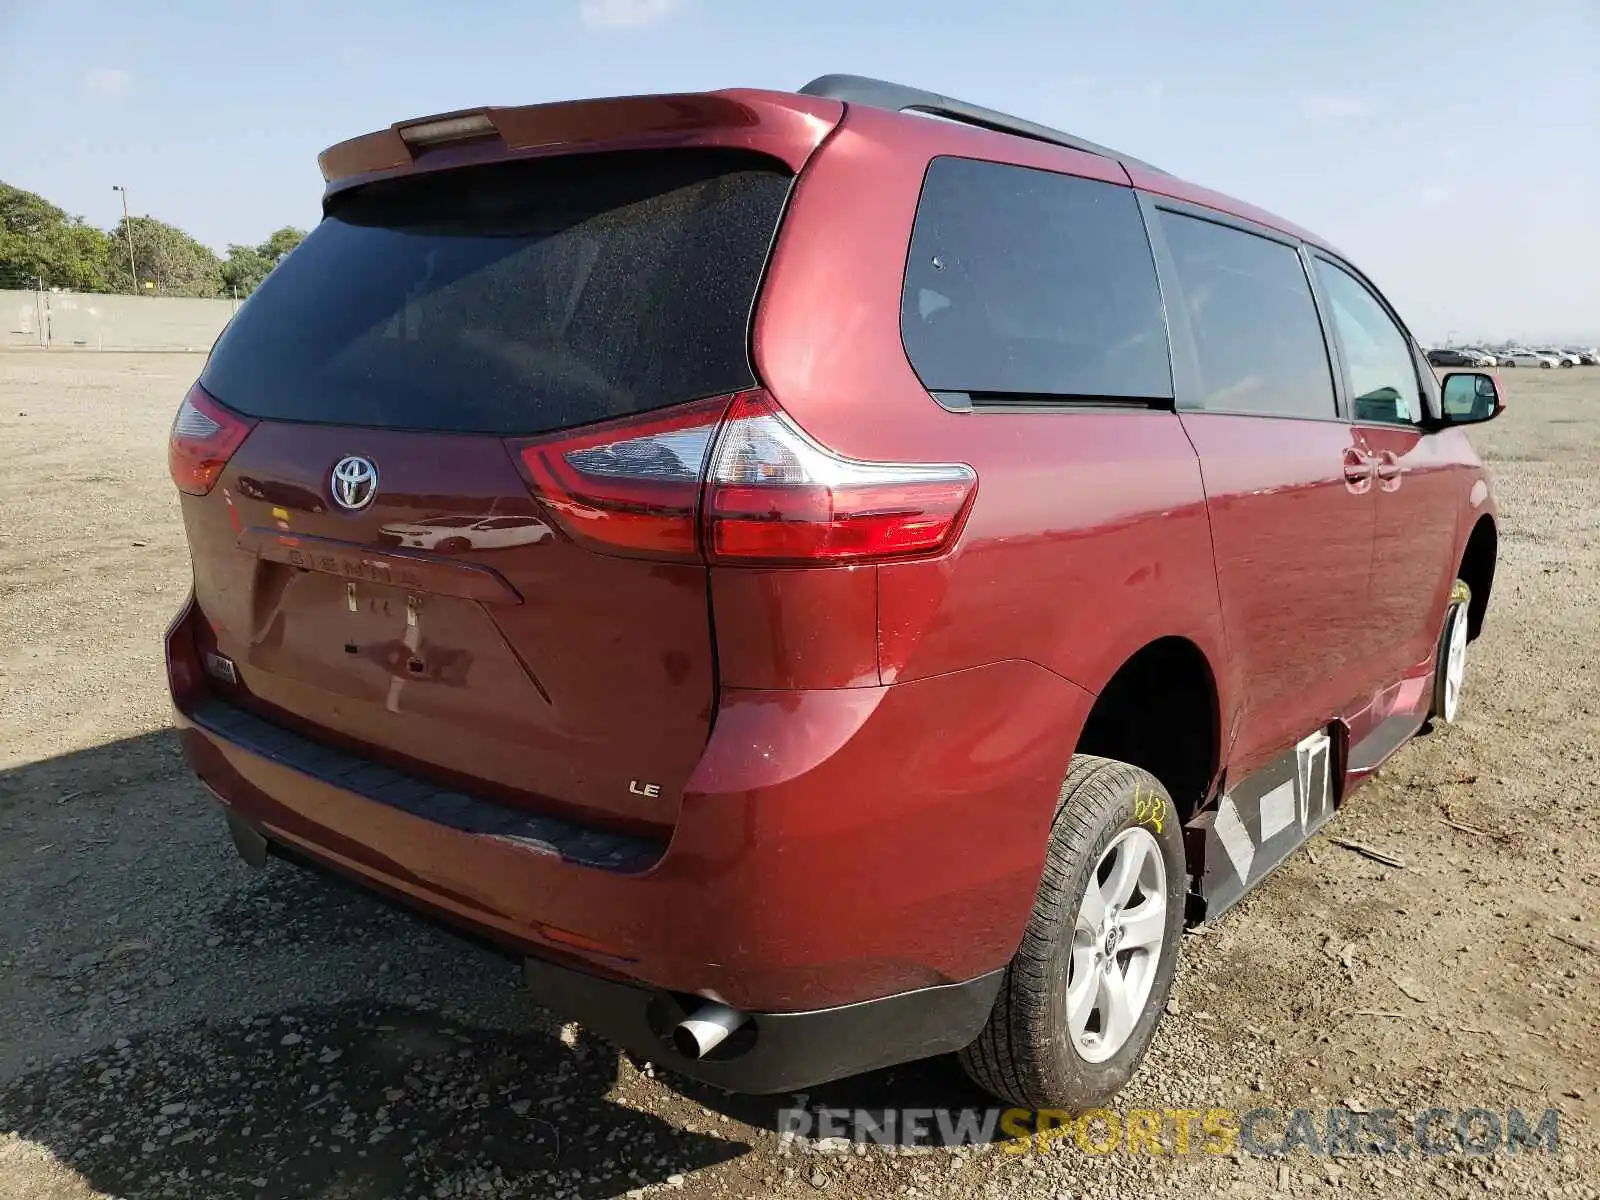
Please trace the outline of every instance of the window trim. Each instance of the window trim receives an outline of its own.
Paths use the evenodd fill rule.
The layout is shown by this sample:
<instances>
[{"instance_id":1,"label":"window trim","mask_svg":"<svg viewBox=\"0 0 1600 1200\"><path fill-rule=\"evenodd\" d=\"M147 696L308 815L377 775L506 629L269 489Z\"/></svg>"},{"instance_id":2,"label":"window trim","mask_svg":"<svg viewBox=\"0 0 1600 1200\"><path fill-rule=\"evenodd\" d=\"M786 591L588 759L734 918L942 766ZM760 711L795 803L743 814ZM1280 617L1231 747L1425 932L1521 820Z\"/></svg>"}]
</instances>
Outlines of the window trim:
<instances>
[{"instance_id":1,"label":"window trim","mask_svg":"<svg viewBox=\"0 0 1600 1200\"><path fill-rule=\"evenodd\" d=\"M1305 245L1299 238L1240 216L1135 188L1155 256L1168 326L1172 358L1175 408L1180 415L1195 413L1326 423L1350 423L1342 369L1330 321L1305 254ZM1335 410L1327 416L1206 407L1196 403L1201 377L1197 344L1188 313L1183 304L1171 302L1184 293L1162 221L1163 213L1204 221L1268 240L1291 249L1299 262L1313 304L1324 351Z\"/></svg>"},{"instance_id":2,"label":"window trim","mask_svg":"<svg viewBox=\"0 0 1600 1200\"><path fill-rule=\"evenodd\" d=\"M1330 342L1337 357L1337 379L1349 422L1361 428L1402 429L1423 433L1429 432L1439 419L1438 406L1442 404L1437 387L1430 388L1424 381L1418 359L1426 363L1425 355L1414 336L1384 295L1365 274L1344 258L1319 246L1304 245L1301 250ZM1348 361L1336 321L1316 268L1318 259L1342 271L1367 292L1399 331L1406 345L1422 412L1421 421L1410 423L1361 421L1356 417L1350 385Z\"/></svg>"},{"instance_id":3,"label":"window trim","mask_svg":"<svg viewBox=\"0 0 1600 1200\"><path fill-rule=\"evenodd\" d=\"M925 162L909 224L905 252L900 269L899 294L900 313L896 318L897 335L907 367L922 388L943 410L960 416L1011 415L1036 415L1144 411L1175 412L1177 408L1178 379L1174 343L1174 331L1153 236L1145 211L1144 194L1134 186L1052 167L1019 164L1003 158L937 152L930 154ZM1152 262L1169 374L1169 395L1114 397L1085 393L1017 393L1026 398L1018 402L999 404L974 404L970 392L931 388L922 378L905 338L904 301L911 270L917 220L921 213L933 165L946 159L1084 181L1129 191L1133 195Z\"/></svg>"},{"instance_id":4,"label":"window trim","mask_svg":"<svg viewBox=\"0 0 1600 1200\"><path fill-rule=\"evenodd\" d=\"M939 406L949 412L963 415L1004 413L1013 414L1074 412L1150 411L1173 412L1173 400L1169 397L1121 397L1075 393L1059 395L1051 393L1026 393L938 390L927 393ZM975 395L986 399L974 400Z\"/></svg>"}]
</instances>

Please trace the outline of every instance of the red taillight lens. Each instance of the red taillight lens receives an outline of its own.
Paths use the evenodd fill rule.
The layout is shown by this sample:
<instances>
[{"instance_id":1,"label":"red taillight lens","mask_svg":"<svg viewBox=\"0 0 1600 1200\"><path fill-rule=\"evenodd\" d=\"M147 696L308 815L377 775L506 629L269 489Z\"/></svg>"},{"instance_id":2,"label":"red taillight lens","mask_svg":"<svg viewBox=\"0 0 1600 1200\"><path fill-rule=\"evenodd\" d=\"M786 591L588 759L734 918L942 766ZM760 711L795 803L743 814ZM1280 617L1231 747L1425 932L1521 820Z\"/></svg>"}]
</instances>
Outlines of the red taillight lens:
<instances>
[{"instance_id":1,"label":"red taillight lens","mask_svg":"<svg viewBox=\"0 0 1600 1200\"><path fill-rule=\"evenodd\" d=\"M169 439L169 468L174 482L181 491L195 495L205 495L212 489L226 464L257 423L225 408L196 383L180 407L173 423Z\"/></svg>"},{"instance_id":2,"label":"red taillight lens","mask_svg":"<svg viewBox=\"0 0 1600 1200\"><path fill-rule=\"evenodd\" d=\"M696 516L707 454L720 419L728 404L727 397L680 407L667 415L625 420L536 441L515 444L513 448L533 489L571 536L601 549L648 557L691 559L699 557Z\"/></svg>"},{"instance_id":3,"label":"red taillight lens","mask_svg":"<svg viewBox=\"0 0 1600 1200\"><path fill-rule=\"evenodd\" d=\"M708 556L714 561L800 565L836 563L931 553L943 548L953 537L977 483L974 471L962 464L866 463L838 457L812 440L762 391L739 395L726 416L708 473L703 522Z\"/></svg>"},{"instance_id":4,"label":"red taillight lens","mask_svg":"<svg viewBox=\"0 0 1600 1200\"><path fill-rule=\"evenodd\" d=\"M192 624L196 611L194 596L192 590L181 610L168 626L165 636L165 654L171 695L175 704L181 708L186 707L199 689L202 681L198 654Z\"/></svg>"},{"instance_id":5,"label":"red taillight lens","mask_svg":"<svg viewBox=\"0 0 1600 1200\"><path fill-rule=\"evenodd\" d=\"M813 441L761 390L686 405L667 414L636 418L511 446L534 491L573 538L611 552L661 558L710 560L730 564L823 565L937 552L950 543L976 487L976 473L962 464L866 463L839 457Z\"/></svg>"}]
</instances>

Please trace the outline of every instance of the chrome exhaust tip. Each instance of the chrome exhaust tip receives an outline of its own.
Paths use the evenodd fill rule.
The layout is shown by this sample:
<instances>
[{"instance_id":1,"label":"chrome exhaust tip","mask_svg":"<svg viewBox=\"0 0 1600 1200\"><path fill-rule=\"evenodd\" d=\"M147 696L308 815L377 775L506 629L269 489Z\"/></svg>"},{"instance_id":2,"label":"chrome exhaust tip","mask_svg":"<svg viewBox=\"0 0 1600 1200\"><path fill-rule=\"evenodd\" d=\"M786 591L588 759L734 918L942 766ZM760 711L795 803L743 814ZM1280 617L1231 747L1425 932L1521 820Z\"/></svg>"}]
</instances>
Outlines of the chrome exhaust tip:
<instances>
[{"instance_id":1,"label":"chrome exhaust tip","mask_svg":"<svg viewBox=\"0 0 1600 1200\"><path fill-rule=\"evenodd\" d=\"M672 1038L675 1049L686 1059L700 1060L719 1046L727 1037L745 1024L748 1019L747 1015L721 1003L709 1002L697 1009L673 1028Z\"/></svg>"}]
</instances>

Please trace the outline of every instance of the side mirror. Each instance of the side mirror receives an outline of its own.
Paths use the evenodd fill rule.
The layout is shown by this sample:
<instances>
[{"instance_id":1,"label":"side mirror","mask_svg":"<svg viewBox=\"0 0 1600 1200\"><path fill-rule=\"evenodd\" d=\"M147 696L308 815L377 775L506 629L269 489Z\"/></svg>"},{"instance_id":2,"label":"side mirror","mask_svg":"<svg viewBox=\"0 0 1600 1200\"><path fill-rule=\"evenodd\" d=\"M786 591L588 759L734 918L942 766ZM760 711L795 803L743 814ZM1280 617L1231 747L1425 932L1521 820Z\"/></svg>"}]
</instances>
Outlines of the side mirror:
<instances>
[{"instance_id":1,"label":"side mirror","mask_svg":"<svg viewBox=\"0 0 1600 1200\"><path fill-rule=\"evenodd\" d=\"M1458 372L1447 374L1442 381L1442 409L1444 425L1460 425L1485 422L1492 419L1504 411L1505 406L1496 381L1491 375L1479 372Z\"/></svg>"}]
</instances>

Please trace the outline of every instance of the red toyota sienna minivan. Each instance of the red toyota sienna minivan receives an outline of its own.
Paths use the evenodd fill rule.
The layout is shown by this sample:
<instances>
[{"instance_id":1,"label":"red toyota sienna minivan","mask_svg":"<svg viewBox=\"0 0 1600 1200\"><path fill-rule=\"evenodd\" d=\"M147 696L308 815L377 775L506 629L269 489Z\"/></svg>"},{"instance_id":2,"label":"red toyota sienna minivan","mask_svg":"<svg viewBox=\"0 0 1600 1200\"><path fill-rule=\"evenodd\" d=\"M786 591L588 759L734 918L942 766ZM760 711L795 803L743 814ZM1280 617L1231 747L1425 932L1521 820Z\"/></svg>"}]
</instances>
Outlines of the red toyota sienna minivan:
<instances>
[{"instance_id":1,"label":"red toyota sienna minivan","mask_svg":"<svg viewBox=\"0 0 1600 1200\"><path fill-rule=\"evenodd\" d=\"M482 109L401 123L325 152L325 219L240 308L177 414L169 451L194 564L194 594L166 638L170 683L187 760L221 801L241 854L316 864L511 948L540 1000L636 1053L731 1090L779 1091L948 1050L997 1095L1034 1107L1103 1101L1132 1074L1162 1013L1184 925L1213 918L1272 870L1422 725L1455 718L1469 641L1481 630L1496 561L1497 521L1489 480L1460 427L1502 410L1489 375L1435 376L1394 311L1358 269L1313 235L1101 146L944 96L834 75L795 93L741 90Z\"/></svg>"}]
</instances>

